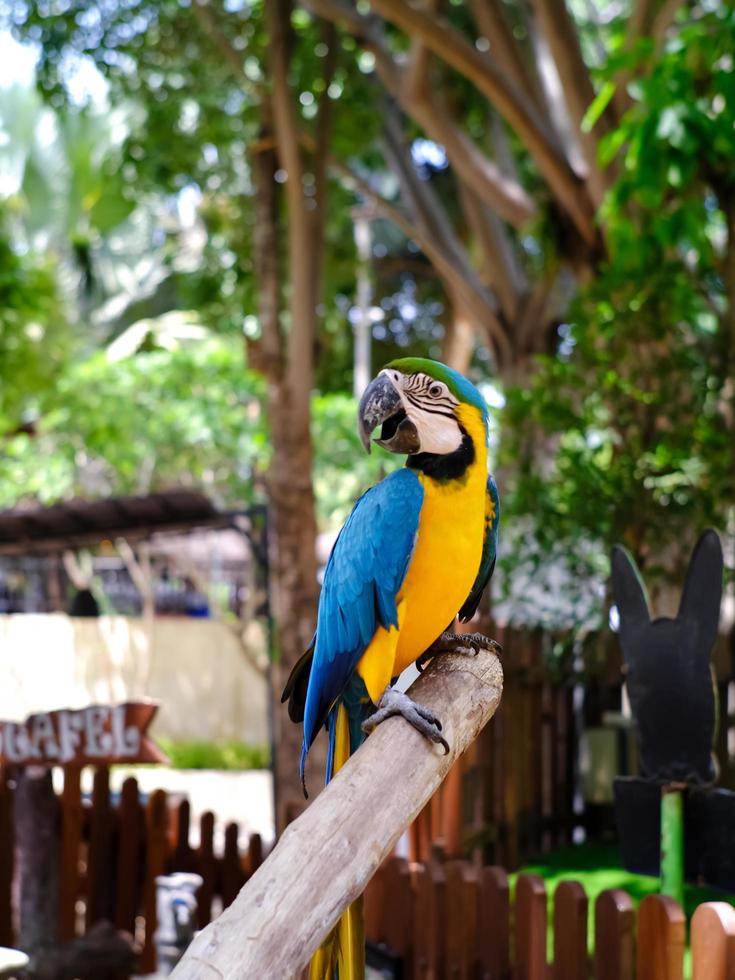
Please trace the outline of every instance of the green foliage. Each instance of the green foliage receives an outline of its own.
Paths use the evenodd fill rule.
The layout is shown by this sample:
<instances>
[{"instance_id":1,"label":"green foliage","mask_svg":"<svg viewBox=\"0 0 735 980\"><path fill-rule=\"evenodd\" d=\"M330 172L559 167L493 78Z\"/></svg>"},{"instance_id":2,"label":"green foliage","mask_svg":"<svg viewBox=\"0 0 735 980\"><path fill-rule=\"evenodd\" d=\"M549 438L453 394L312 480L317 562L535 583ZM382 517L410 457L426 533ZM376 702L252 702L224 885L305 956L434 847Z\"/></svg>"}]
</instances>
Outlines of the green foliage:
<instances>
[{"instance_id":1,"label":"green foliage","mask_svg":"<svg viewBox=\"0 0 735 980\"><path fill-rule=\"evenodd\" d=\"M58 289L54 264L50 257L39 257L31 252L19 253L13 248L0 213L0 439L5 434L33 421L37 413L39 400L53 383L65 359L68 343L64 306Z\"/></svg>"},{"instance_id":2,"label":"green foliage","mask_svg":"<svg viewBox=\"0 0 735 980\"><path fill-rule=\"evenodd\" d=\"M267 769L270 764L270 754L268 746L241 742L234 740L227 740L212 742L202 740L176 741L166 738L156 738L157 743L170 759L172 767L176 769L219 770L240 770Z\"/></svg>"},{"instance_id":3,"label":"green foliage","mask_svg":"<svg viewBox=\"0 0 735 980\"><path fill-rule=\"evenodd\" d=\"M603 611L602 592L581 601L587 582L606 579L608 547L621 540L633 551L650 580L680 579L695 536L707 524L725 530L735 497L732 479L733 395L729 378L735 352L735 336L730 329L733 282L727 282L727 260L735 245L725 234L726 212L735 203L732 161L735 151L735 76L731 51L735 50L735 10L722 6L689 21L639 85L634 105L602 151L620 148L621 174L603 208L610 258L578 296L560 330L559 350L538 362L538 370L527 387L509 390L504 420L503 460L514 471L505 498L505 526L533 532L505 551L506 583L521 573L531 578L551 561L567 572L571 608L566 611L577 624L598 625Z\"/></svg>"},{"instance_id":4,"label":"green foliage","mask_svg":"<svg viewBox=\"0 0 735 980\"><path fill-rule=\"evenodd\" d=\"M237 506L252 500L258 491L257 476L268 462L267 437L261 408L262 380L244 368L241 345L234 341L214 338L176 349L144 351L115 362L102 351L69 366L57 380L53 395L49 395L35 437L20 434L6 441L5 451L0 460L0 506L10 506L25 496L47 503L76 495L142 493L186 483L201 487L223 506Z\"/></svg>"}]
</instances>

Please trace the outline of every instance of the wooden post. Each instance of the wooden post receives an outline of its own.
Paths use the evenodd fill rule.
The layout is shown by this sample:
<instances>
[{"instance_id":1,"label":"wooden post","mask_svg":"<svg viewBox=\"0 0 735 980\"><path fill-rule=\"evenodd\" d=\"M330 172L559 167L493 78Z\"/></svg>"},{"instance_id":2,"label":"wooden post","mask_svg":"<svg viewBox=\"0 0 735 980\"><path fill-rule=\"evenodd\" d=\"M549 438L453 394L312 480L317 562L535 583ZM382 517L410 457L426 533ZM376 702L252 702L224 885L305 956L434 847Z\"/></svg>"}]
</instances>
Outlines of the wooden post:
<instances>
[{"instance_id":1,"label":"wooden post","mask_svg":"<svg viewBox=\"0 0 735 980\"><path fill-rule=\"evenodd\" d=\"M103 765L96 769L94 775L89 848L88 855L88 895L86 921L87 931L99 920L110 920L113 916L114 899L112 894L110 868L111 861L112 815L110 805L109 768Z\"/></svg>"},{"instance_id":2,"label":"wooden post","mask_svg":"<svg viewBox=\"0 0 735 980\"><path fill-rule=\"evenodd\" d=\"M197 872L202 876L203 881L197 895L198 915L198 928L203 929L211 922L212 902L214 897L217 874L217 863L214 854L213 838L214 834L214 814L210 811L206 811L200 817L200 842L198 852Z\"/></svg>"},{"instance_id":3,"label":"wooden post","mask_svg":"<svg viewBox=\"0 0 735 980\"><path fill-rule=\"evenodd\" d=\"M553 919L554 927L554 963L553 976L554 980L587 980L588 974L587 951L587 923L588 901L583 887L578 881L568 880L560 883L555 891Z\"/></svg>"},{"instance_id":4,"label":"wooden post","mask_svg":"<svg viewBox=\"0 0 735 980\"><path fill-rule=\"evenodd\" d=\"M444 959L446 914L445 895L446 882L443 866L433 861L425 865L419 865L415 875L415 898L413 927L414 941L414 980L440 980L445 976Z\"/></svg>"},{"instance_id":5,"label":"wooden post","mask_svg":"<svg viewBox=\"0 0 735 980\"><path fill-rule=\"evenodd\" d=\"M384 941L389 950L399 956L405 964L406 975L411 977L411 965L413 945L412 912L414 901L412 881L408 863L404 858L393 856L386 864L383 870L383 882L382 933Z\"/></svg>"},{"instance_id":6,"label":"wooden post","mask_svg":"<svg viewBox=\"0 0 735 980\"><path fill-rule=\"evenodd\" d=\"M123 782L118 810L117 881L115 911L115 927L126 932L135 935L135 924L141 880L141 857L143 837L143 822L137 780L133 777L129 777Z\"/></svg>"},{"instance_id":7,"label":"wooden post","mask_svg":"<svg viewBox=\"0 0 735 980\"><path fill-rule=\"evenodd\" d=\"M139 972L143 974L156 972L156 949L154 943L154 934L157 926L156 905L156 878L166 873L166 861L168 845L167 835L168 829L167 795L163 790L156 790L148 800L146 819L146 870L144 890L145 940L139 963Z\"/></svg>"},{"instance_id":8,"label":"wooden post","mask_svg":"<svg viewBox=\"0 0 735 980\"><path fill-rule=\"evenodd\" d=\"M517 879L515 899L515 932L516 974L517 980L546 980L548 974L546 953L547 935L547 896L543 880L538 875L520 874Z\"/></svg>"},{"instance_id":9,"label":"wooden post","mask_svg":"<svg viewBox=\"0 0 735 980\"><path fill-rule=\"evenodd\" d=\"M13 793L8 783L7 767L1 767L0 772L0 946L13 946L14 942L12 900L12 886L14 874L14 839L13 816Z\"/></svg>"},{"instance_id":10,"label":"wooden post","mask_svg":"<svg viewBox=\"0 0 735 980\"><path fill-rule=\"evenodd\" d=\"M632 900L627 893L619 889L609 889L600 894L595 905L595 980L634 980L634 914Z\"/></svg>"},{"instance_id":11,"label":"wooden post","mask_svg":"<svg viewBox=\"0 0 735 980\"><path fill-rule=\"evenodd\" d=\"M719 902L701 904L696 910L692 919L691 936L692 960L692 980L735 980L735 909L728 904Z\"/></svg>"},{"instance_id":12,"label":"wooden post","mask_svg":"<svg viewBox=\"0 0 735 980\"><path fill-rule=\"evenodd\" d=\"M431 797L454 762L494 714L502 693L502 671L497 656L482 651L476 657L448 656L435 660L411 689L411 696L441 717L444 734L452 749L445 755L400 718L390 718L377 729L304 813L288 826L274 850L241 891L234 903L195 939L171 976L178 980L238 980L296 976L350 903L361 894L367 883L406 828Z\"/></svg>"},{"instance_id":13,"label":"wooden post","mask_svg":"<svg viewBox=\"0 0 735 980\"><path fill-rule=\"evenodd\" d=\"M83 817L81 797L81 768L74 766L64 768L63 773L64 780L61 801L61 837L59 891L59 938L64 942L73 939L76 933L76 903L79 891L79 864Z\"/></svg>"},{"instance_id":14,"label":"wooden post","mask_svg":"<svg viewBox=\"0 0 735 980\"><path fill-rule=\"evenodd\" d=\"M478 891L479 890L477 868L465 861L451 861L446 864L446 975L457 980L470 980L476 973Z\"/></svg>"},{"instance_id":15,"label":"wooden post","mask_svg":"<svg viewBox=\"0 0 735 980\"><path fill-rule=\"evenodd\" d=\"M245 880L239 849L239 827L237 823L231 822L225 827L224 848L221 863L221 891L223 906L227 907L234 901Z\"/></svg>"},{"instance_id":16,"label":"wooden post","mask_svg":"<svg viewBox=\"0 0 735 980\"><path fill-rule=\"evenodd\" d=\"M507 873L501 867L491 866L481 869L480 890L480 900L478 916L478 957L480 965L480 975L487 980L507 980L510 974L510 893Z\"/></svg>"},{"instance_id":17,"label":"wooden post","mask_svg":"<svg viewBox=\"0 0 735 980\"><path fill-rule=\"evenodd\" d=\"M637 967L636 980L683 980L683 959L685 944L686 921L681 907L668 896L650 895L642 901L638 913Z\"/></svg>"},{"instance_id":18,"label":"wooden post","mask_svg":"<svg viewBox=\"0 0 735 980\"><path fill-rule=\"evenodd\" d=\"M31 957L32 967L57 946L58 919L59 871L58 804L53 788L51 769L27 766L18 769L14 812L16 855L20 884L20 927L19 946Z\"/></svg>"},{"instance_id":19,"label":"wooden post","mask_svg":"<svg viewBox=\"0 0 735 980\"><path fill-rule=\"evenodd\" d=\"M256 833L252 833L249 838L247 861L247 876L250 877L260 866L263 862L263 845L261 836Z\"/></svg>"}]
</instances>

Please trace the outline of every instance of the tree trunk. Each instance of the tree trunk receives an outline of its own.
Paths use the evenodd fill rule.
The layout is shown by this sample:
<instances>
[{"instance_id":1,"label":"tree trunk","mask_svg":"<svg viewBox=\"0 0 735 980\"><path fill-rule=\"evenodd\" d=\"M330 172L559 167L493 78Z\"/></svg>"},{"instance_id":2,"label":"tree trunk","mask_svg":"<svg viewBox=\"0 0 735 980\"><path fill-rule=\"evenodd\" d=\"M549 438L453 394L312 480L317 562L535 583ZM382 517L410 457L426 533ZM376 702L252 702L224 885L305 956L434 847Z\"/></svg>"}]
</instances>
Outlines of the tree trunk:
<instances>
[{"instance_id":1,"label":"tree trunk","mask_svg":"<svg viewBox=\"0 0 735 980\"><path fill-rule=\"evenodd\" d=\"M262 369L268 381L267 408L273 451L267 482L273 533L271 563L277 660L272 671L274 708L276 828L279 832L305 807L298 774L302 729L291 723L279 698L291 670L310 643L315 625L318 594L316 551L316 523L312 476L312 453L310 414L317 312L318 251L324 246L321 225L304 197L302 157L288 80L290 3L286 0L266 5L272 87L271 101L263 107L264 136L275 136L275 149L259 154L253 174L258 186L255 247L262 337L258 346ZM278 165L285 171L286 223L289 293L289 330L281 329L280 304L283 293L279 254L279 212L274 174ZM310 769L310 785L316 789L323 779L313 771L319 760L316 753Z\"/></svg>"},{"instance_id":2,"label":"tree trunk","mask_svg":"<svg viewBox=\"0 0 735 980\"><path fill-rule=\"evenodd\" d=\"M466 374L470 364L474 348L475 338L475 331L472 319L466 315L459 304L453 303L449 312L449 320L446 326L442 352L442 359L447 365L463 374Z\"/></svg>"},{"instance_id":3,"label":"tree trunk","mask_svg":"<svg viewBox=\"0 0 735 980\"><path fill-rule=\"evenodd\" d=\"M14 814L16 846L16 866L19 875L20 905L19 947L31 958L29 973L33 976L35 964L57 945L58 903L58 802L53 789L51 769L28 766L18 770Z\"/></svg>"},{"instance_id":4,"label":"tree trunk","mask_svg":"<svg viewBox=\"0 0 735 980\"><path fill-rule=\"evenodd\" d=\"M355 398L359 399L370 381L371 367L371 350L372 328L370 317L370 309L372 302L372 287L370 275L371 243L371 212L364 207L353 211L355 245L358 260L356 270L356 294L355 305L357 312L357 318L354 326L353 391Z\"/></svg>"}]
</instances>

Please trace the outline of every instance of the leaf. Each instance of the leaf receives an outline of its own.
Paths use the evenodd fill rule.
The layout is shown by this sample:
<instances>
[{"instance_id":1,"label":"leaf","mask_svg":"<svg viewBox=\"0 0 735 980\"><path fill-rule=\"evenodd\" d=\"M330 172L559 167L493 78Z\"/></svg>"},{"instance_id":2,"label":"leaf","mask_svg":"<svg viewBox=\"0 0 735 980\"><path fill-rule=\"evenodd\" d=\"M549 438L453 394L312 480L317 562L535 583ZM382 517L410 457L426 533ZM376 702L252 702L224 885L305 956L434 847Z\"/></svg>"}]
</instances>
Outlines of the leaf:
<instances>
[{"instance_id":1,"label":"leaf","mask_svg":"<svg viewBox=\"0 0 735 980\"><path fill-rule=\"evenodd\" d=\"M607 81L603 85L587 109L581 123L581 128L583 132L588 133L592 130L604 112L614 95L616 90L615 84L611 81Z\"/></svg>"}]
</instances>

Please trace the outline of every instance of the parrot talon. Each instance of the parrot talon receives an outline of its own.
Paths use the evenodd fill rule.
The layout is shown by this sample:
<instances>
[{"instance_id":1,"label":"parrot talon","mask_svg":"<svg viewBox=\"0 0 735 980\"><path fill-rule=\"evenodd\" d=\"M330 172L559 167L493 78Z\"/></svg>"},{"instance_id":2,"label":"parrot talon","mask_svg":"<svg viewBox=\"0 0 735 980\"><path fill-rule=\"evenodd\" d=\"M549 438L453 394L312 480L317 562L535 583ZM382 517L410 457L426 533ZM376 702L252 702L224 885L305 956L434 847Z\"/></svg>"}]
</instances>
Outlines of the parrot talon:
<instances>
[{"instance_id":1,"label":"parrot talon","mask_svg":"<svg viewBox=\"0 0 735 980\"><path fill-rule=\"evenodd\" d=\"M441 734L442 726L440 720L428 709L414 702L405 694L388 687L384 692L378 703L376 712L364 721L362 725L362 731L369 735L381 722L390 717L399 715L409 722L414 728L431 741L442 745L446 755L450 750L449 744Z\"/></svg>"},{"instance_id":2,"label":"parrot talon","mask_svg":"<svg viewBox=\"0 0 735 980\"><path fill-rule=\"evenodd\" d=\"M415 662L419 672L422 674L428 662L436 656L449 653L470 656L477 656L481 650L499 655L502 651L502 646L496 641L478 632L463 634L456 634L445 630Z\"/></svg>"}]
</instances>

